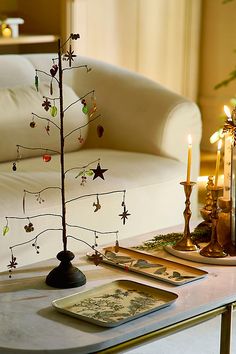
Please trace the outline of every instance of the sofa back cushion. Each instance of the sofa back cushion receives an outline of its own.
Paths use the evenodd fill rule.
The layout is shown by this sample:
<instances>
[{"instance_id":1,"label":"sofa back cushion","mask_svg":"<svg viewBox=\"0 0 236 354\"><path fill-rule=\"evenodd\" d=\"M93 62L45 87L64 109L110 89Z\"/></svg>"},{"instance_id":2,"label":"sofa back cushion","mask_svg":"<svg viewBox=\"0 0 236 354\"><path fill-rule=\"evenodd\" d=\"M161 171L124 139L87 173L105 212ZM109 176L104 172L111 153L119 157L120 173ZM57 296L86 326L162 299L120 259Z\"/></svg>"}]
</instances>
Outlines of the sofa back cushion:
<instances>
[{"instance_id":1,"label":"sofa back cushion","mask_svg":"<svg viewBox=\"0 0 236 354\"><path fill-rule=\"evenodd\" d=\"M51 149L60 152L60 125L59 100L55 99L51 104L57 106L57 115L53 118L50 108L47 112L42 105L43 101L45 100L44 96L49 97L59 97L58 89L54 88L53 96L50 96L50 88L48 82L40 82L38 93L34 86L24 85L11 88L0 88L0 132L1 136L0 143L0 161L11 161L16 159L16 145L21 145L30 148L40 148L38 149L20 149L20 154L22 158L44 155L47 149L49 154ZM82 112L82 105L74 91L69 86L63 85L63 98L64 105L63 110L66 111L64 117L64 136L74 130L76 130L65 139L65 152L78 150L82 145L87 135L87 125L81 129L76 129L81 126L86 125L88 121L87 115ZM34 120L35 126L29 125ZM65 109L70 105L72 106L67 110ZM78 103L71 104L76 101ZM33 117L32 113L36 113ZM82 139L78 139L81 135Z\"/></svg>"}]
</instances>

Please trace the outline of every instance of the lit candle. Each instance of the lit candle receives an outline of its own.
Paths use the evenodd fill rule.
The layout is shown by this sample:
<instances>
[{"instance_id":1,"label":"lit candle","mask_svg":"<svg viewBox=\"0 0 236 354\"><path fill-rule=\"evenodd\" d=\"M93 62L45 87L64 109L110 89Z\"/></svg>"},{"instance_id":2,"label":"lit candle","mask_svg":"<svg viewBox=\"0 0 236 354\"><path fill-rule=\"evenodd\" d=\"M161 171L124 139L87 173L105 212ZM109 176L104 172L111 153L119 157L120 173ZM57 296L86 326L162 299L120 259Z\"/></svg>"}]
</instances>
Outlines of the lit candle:
<instances>
[{"instance_id":1,"label":"lit candle","mask_svg":"<svg viewBox=\"0 0 236 354\"><path fill-rule=\"evenodd\" d=\"M215 186L216 188L218 184L218 180L219 170L220 164L221 152L222 140L220 139L218 143L217 155L216 162L215 177Z\"/></svg>"},{"instance_id":2,"label":"lit candle","mask_svg":"<svg viewBox=\"0 0 236 354\"><path fill-rule=\"evenodd\" d=\"M188 185L190 182L190 174L191 170L192 156L192 138L190 134L188 136L188 153L187 170L187 179L186 181Z\"/></svg>"},{"instance_id":3,"label":"lit candle","mask_svg":"<svg viewBox=\"0 0 236 354\"><path fill-rule=\"evenodd\" d=\"M230 133L225 133L224 138L225 138L224 153L224 182L223 197L228 200L230 199L231 179L231 156L232 152L231 150L232 138ZM231 115L231 113L228 107L225 104L224 109L224 111L228 119L226 120L232 120Z\"/></svg>"},{"instance_id":4,"label":"lit candle","mask_svg":"<svg viewBox=\"0 0 236 354\"><path fill-rule=\"evenodd\" d=\"M2 36L6 38L10 38L12 36L12 32L11 28L7 25L3 26L5 25L2 25Z\"/></svg>"}]
</instances>

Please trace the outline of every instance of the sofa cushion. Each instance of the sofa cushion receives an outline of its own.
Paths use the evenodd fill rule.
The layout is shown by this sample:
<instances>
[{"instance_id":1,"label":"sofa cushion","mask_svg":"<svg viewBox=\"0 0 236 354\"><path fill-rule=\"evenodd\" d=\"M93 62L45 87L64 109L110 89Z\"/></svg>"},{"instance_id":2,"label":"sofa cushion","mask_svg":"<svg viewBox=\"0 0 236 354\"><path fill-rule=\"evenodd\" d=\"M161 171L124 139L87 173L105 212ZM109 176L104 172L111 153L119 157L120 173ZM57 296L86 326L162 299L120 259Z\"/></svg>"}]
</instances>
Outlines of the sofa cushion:
<instances>
[{"instance_id":1,"label":"sofa cushion","mask_svg":"<svg viewBox=\"0 0 236 354\"><path fill-rule=\"evenodd\" d=\"M0 68L0 76L1 78L0 83L0 87L3 88L14 87L18 84L23 85L30 85L35 74L35 67L31 64L29 60L23 56L17 55L1 55L0 59L1 63Z\"/></svg>"},{"instance_id":2,"label":"sofa cushion","mask_svg":"<svg viewBox=\"0 0 236 354\"><path fill-rule=\"evenodd\" d=\"M0 88L0 130L1 134L0 147L0 161L8 161L16 159L16 144L28 147L44 148L41 150L37 150L21 149L20 154L23 158L42 155L46 149L51 149L57 151L60 149L59 136L59 129L53 124L49 122L50 130L47 132L46 128L48 124L48 119L60 126L59 113L59 99L54 100L55 105L58 109L57 115L52 117L49 110L46 112L42 105L44 100L43 96L50 97L48 82L40 82L39 88L39 92L32 86L27 85L23 86L18 86L11 88ZM73 105L65 112L64 121L64 133L66 134L80 126L85 125L88 121L87 115L82 112L82 103L79 101ZM80 132L78 129L65 140L65 151L74 151L79 149L83 144L78 139ZM79 99L73 90L64 84L63 88L64 104L64 110L72 103ZM35 126L33 129L29 126L32 119L32 112L45 119L41 119L34 117ZM81 129L81 135L84 141L87 135L87 125ZM53 97L59 97L58 90L54 87Z\"/></svg>"}]
</instances>

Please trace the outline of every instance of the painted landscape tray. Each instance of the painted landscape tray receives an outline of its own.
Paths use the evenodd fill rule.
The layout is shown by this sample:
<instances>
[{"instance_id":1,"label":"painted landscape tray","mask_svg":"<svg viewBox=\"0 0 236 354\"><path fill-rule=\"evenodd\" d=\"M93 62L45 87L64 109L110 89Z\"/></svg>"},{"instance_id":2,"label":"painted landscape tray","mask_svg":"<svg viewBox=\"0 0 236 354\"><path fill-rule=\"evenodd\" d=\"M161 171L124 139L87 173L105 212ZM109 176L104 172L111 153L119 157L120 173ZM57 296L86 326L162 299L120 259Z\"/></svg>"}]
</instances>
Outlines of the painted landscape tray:
<instances>
[{"instance_id":1,"label":"painted landscape tray","mask_svg":"<svg viewBox=\"0 0 236 354\"><path fill-rule=\"evenodd\" d=\"M85 292L75 294L59 299L53 301L52 304L55 309L65 314L105 327L114 327L170 305L178 298L177 294L132 281L126 280L119 280L97 287Z\"/></svg>"},{"instance_id":2,"label":"painted landscape tray","mask_svg":"<svg viewBox=\"0 0 236 354\"><path fill-rule=\"evenodd\" d=\"M176 285L182 285L189 282L202 278L208 274L206 271L193 267L185 265L175 262L171 261L141 252L127 248L119 247L119 252L115 254L114 247L110 246L103 249L102 253L106 253L101 262L109 264L144 275Z\"/></svg>"}]
</instances>

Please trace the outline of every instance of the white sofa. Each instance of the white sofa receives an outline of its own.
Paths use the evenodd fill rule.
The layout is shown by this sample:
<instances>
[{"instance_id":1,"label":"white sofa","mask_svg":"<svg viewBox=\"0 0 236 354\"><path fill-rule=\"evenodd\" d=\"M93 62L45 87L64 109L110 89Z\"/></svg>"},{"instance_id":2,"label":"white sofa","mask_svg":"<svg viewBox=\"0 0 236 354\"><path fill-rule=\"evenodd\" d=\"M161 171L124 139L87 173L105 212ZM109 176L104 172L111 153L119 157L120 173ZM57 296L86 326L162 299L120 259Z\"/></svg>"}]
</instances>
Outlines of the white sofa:
<instances>
[{"instance_id":1,"label":"white sofa","mask_svg":"<svg viewBox=\"0 0 236 354\"><path fill-rule=\"evenodd\" d=\"M201 136L201 120L199 110L196 104L170 91L156 83L136 73L88 58L80 57L75 59L73 65L87 65L93 69L88 74L84 68L64 71L64 83L73 89L75 94L66 88L69 93L65 99L70 100L95 89L98 109L101 116L97 121L104 126L104 137L98 138L96 132L96 122L89 124L85 144L79 149L78 136L80 131L70 136L65 156L67 169L86 164L100 158L102 167L109 170L104 174L105 180L89 178L85 186L81 186L79 178L75 178L75 173L67 173L66 199L71 199L78 196L126 189L125 203L130 215L124 226L119 215L122 211L122 193L100 196L101 209L95 213L93 204L96 200L95 196L80 199L67 205L67 222L71 225L77 225L102 232L119 230L120 244L124 238L149 231L183 223L184 193L179 183L186 179L187 135L192 133L193 141L193 160L191 180L196 181L199 170L199 147ZM42 161L43 151L20 149L21 159L17 166L17 171L12 171L12 163L16 157L16 144L32 147L36 145L44 147L52 140L52 148L59 143L52 133L49 137L45 132L44 127L47 123L35 121L38 129L30 129L31 114L35 109L39 94L32 88L36 69L49 72L54 54L31 54L29 55L0 55L0 130L1 134L0 147L0 187L1 193L0 216L2 231L6 225L6 217L16 216L20 219L8 219L9 232L0 238L0 270L5 271L10 259L9 247L30 240L44 229L61 227L59 218L51 216L32 218L36 214L60 214L60 195L57 190L47 190L42 196L45 202L40 204L32 194L26 197L26 213L22 211L23 189L34 192L50 186L60 185L59 158L56 154L48 164ZM56 256L62 250L61 231L56 230L43 233L38 239L39 251L38 255L29 243L13 249L19 266ZM86 230L68 227L68 234L81 238L90 244L94 243L94 233ZM73 123L69 128L81 124L81 106L74 109L68 120ZM68 249L74 252L83 249L89 251L83 243L68 239ZM98 245L115 241L114 234L99 236ZM24 226L29 223L27 216L34 223L34 231L29 233L25 232ZM191 199L193 214L197 207L196 188ZM40 85L51 80L47 76L39 73Z\"/></svg>"}]
</instances>

